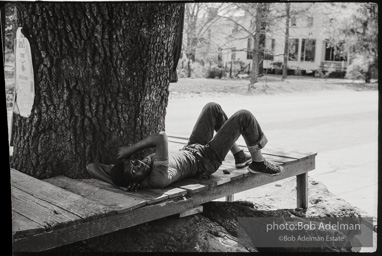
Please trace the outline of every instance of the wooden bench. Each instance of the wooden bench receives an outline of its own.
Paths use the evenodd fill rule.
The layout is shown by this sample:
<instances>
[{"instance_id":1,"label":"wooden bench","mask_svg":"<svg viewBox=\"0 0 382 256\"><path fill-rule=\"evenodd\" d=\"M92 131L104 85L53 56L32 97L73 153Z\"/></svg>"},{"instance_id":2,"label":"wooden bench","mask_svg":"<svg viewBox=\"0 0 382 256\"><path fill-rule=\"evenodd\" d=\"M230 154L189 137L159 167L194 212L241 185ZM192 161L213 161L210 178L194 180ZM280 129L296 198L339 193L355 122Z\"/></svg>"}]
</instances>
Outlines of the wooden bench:
<instances>
[{"instance_id":1,"label":"wooden bench","mask_svg":"<svg viewBox=\"0 0 382 256\"><path fill-rule=\"evenodd\" d=\"M307 192L308 186L307 172L315 168L315 154L276 150L264 151L264 156L270 161L284 166L284 172L278 176L269 176L262 174L253 174L244 169L234 169L232 159L227 159L218 171L213 174L210 180L189 179L181 181L163 189L143 189L137 192L128 192L99 180L91 179L76 180L61 176L43 180L39 180L15 170L11 169L13 248L15 252L30 251L41 251L61 246L112 232L176 214L183 216L202 211L201 205L207 202L233 195L236 193L290 177L297 176L297 207L307 208L308 203ZM187 142L183 137L169 137L169 152L178 150ZM224 174L222 170L227 170L230 174Z\"/></svg>"}]
</instances>

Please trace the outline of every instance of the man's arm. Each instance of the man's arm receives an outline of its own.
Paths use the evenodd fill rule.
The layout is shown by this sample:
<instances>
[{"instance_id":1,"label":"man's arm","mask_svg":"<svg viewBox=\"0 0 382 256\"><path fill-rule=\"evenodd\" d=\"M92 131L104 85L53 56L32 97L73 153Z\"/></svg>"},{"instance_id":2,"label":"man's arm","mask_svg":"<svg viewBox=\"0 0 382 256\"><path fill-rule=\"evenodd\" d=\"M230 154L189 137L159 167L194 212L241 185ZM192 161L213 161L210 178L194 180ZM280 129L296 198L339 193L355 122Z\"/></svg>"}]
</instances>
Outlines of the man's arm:
<instances>
[{"instance_id":1,"label":"man's arm","mask_svg":"<svg viewBox=\"0 0 382 256\"><path fill-rule=\"evenodd\" d=\"M118 159L128 158L131 155L143 149L155 147L156 149L155 154L155 158L163 160L168 159L168 140L166 135L165 132L159 132L161 133L157 134L150 135L144 139L131 146L120 147L117 155Z\"/></svg>"}]
</instances>

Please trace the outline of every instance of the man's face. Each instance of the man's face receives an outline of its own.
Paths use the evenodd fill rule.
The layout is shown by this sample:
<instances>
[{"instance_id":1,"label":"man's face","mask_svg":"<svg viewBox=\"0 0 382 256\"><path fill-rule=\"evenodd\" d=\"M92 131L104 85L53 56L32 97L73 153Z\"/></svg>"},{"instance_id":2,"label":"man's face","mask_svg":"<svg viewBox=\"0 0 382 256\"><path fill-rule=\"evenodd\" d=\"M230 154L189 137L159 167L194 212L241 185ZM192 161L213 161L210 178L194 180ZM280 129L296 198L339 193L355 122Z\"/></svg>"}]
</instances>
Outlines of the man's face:
<instances>
[{"instance_id":1,"label":"man's face","mask_svg":"<svg viewBox=\"0 0 382 256\"><path fill-rule=\"evenodd\" d=\"M123 161L125 162L125 166L124 173L126 177L127 177L129 181L139 182L143 180L149 173L150 171L150 167L146 164L143 162L139 160L126 160L128 161Z\"/></svg>"}]
</instances>

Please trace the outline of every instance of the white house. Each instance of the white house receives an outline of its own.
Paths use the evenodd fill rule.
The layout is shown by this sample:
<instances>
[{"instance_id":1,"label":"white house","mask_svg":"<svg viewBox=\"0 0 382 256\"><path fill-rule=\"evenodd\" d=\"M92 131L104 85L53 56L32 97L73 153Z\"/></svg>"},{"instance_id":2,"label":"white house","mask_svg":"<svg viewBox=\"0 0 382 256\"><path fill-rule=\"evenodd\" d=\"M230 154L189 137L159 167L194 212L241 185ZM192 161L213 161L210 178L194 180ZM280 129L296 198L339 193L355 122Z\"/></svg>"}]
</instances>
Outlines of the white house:
<instances>
[{"instance_id":1,"label":"white house","mask_svg":"<svg viewBox=\"0 0 382 256\"><path fill-rule=\"evenodd\" d=\"M288 69L294 70L296 74L303 74L316 73L329 71L345 71L348 64L348 58L341 56L340 51L328 46L326 39L322 31L323 26L331 22L323 14L317 12L309 16L306 15L294 16L290 18L289 41L289 48ZM247 65L251 65L252 59L252 50L253 40L246 29L250 27L251 17L244 15L240 17L235 17L236 23L233 22L226 18L222 18L209 28L208 34L211 42L208 49L204 48L198 51L199 56L208 56L206 55L218 56L223 65L228 65L232 62L241 62ZM265 53L263 67L269 71L274 70L275 67L283 62L285 42L285 19L280 21L270 29L271 32L267 33L265 43Z\"/></svg>"}]
</instances>

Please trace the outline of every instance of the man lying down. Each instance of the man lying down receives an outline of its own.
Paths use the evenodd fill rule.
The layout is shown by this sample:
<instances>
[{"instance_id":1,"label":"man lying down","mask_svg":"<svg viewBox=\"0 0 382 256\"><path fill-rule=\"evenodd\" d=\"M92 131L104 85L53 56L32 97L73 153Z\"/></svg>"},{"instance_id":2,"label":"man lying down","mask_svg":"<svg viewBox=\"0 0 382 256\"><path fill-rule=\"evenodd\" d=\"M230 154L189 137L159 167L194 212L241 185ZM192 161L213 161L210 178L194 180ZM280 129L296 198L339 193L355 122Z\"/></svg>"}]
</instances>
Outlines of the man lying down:
<instances>
[{"instance_id":1,"label":"man lying down","mask_svg":"<svg viewBox=\"0 0 382 256\"><path fill-rule=\"evenodd\" d=\"M233 154L236 168L243 168L248 166L248 171L254 173L264 173L268 175L278 175L284 169L280 166L276 166L264 159L261 150L268 141L252 113L246 110L240 110L228 118L218 103L208 103L203 109L197 120L187 144L179 152L169 155L168 150L168 142L166 134L162 132L151 135L133 145L119 148L117 156L119 160L113 165L108 165L96 163L91 163L87 166L87 170L92 177L120 187L126 187L128 191L137 191L140 187L163 188L177 181L190 177L207 178L219 168L230 150ZM142 149L155 147L155 152L142 160L130 159L130 156ZM241 134L251 155L245 153L235 143Z\"/></svg>"}]
</instances>

